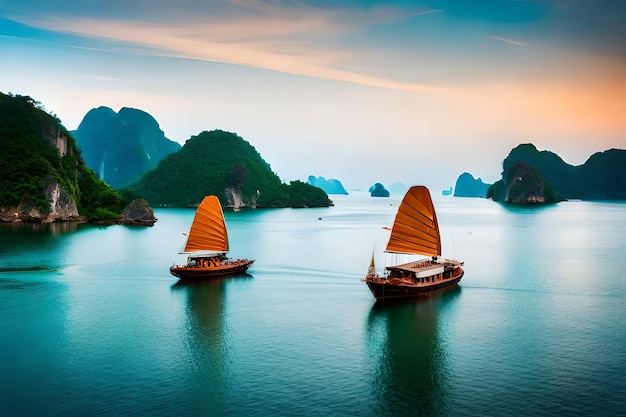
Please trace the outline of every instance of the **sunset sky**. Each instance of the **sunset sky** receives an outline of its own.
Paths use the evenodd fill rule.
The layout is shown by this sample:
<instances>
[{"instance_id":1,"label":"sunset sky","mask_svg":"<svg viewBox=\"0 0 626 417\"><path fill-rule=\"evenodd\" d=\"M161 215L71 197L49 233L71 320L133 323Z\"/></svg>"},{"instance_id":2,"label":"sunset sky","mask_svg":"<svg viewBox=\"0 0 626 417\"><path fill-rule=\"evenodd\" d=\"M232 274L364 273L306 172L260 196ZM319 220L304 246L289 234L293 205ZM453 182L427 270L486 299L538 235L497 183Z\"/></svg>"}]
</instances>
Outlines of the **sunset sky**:
<instances>
[{"instance_id":1,"label":"sunset sky","mask_svg":"<svg viewBox=\"0 0 626 417\"><path fill-rule=\"evenodd\" d=\"M340 179L347 189L365 189L375 182L424 184L438 191L452 185L464 170L491 183L500 178L502 159L518 144L532 142L541 150L551 150L573 165L583 164L591 154L611 148L626 148L626 1L614 0L355 1L207 0L148 1L0 0L0 92L32 96L55 114L70 131L76 129L87 111L98 106L139 108L153 115L168 138L182 143L204 130L222 129L235 132L252 144L284 182L316 175Z\"/></svg>"}]
</instances>

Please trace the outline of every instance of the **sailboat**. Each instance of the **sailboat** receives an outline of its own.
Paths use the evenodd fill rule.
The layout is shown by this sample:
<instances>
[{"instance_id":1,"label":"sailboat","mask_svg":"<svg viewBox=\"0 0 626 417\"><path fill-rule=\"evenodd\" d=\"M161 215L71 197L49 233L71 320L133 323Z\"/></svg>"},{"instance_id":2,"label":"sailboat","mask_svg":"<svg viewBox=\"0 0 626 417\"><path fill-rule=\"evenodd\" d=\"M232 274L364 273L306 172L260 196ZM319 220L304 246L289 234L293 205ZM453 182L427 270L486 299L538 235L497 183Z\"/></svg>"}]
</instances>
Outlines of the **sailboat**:
<instances>
[{"instance_id":1,"label":"sailboat","mask_svg":"<svg viewBox=\"0 0 626 417\"><path fill-rule=\"evenodd\" d=\"M435 291L457 285L464 274L463 266L464 262L453 259L446 259L441 257L441 242L436 214L428 188L421 186L412 186L404 197L398 209L385 252L393 254L428 256L426 258L406 263L385 267L385 272L383 276L376 275L373 255L366 277L362 279L368 286L376 300L395 300L408 299L430 294Z\"/></svg>"},{"instance_id":2,"label":"sailboat","mask_svg":"<svg viewBox=\"0 0 626 417\"><path fill-rule=\"evenodd\" d=\"M229 250L228 234L222 209L219 199L213 195L205 197L197 208L191 228L182 254L187 254L187 264L170 266L170 274L183 279L203 279L241 273L247 270L254 261L247 259L230 259L226 255Z\"/></svg>"}]
</instances>

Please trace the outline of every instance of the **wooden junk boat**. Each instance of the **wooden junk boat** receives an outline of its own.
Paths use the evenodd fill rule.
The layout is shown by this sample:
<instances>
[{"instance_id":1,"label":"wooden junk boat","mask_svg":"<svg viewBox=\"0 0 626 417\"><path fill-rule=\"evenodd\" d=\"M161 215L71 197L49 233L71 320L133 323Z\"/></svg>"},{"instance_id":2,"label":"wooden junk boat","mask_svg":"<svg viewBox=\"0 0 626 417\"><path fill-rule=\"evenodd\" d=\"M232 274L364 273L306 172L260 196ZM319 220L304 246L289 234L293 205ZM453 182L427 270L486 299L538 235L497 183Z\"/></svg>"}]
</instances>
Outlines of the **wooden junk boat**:
<instances>
[{"instance_id":1,"label":"wooden junk boat","mask_svg":"<svg viewBox=\"0 0 626 417\"><path fill-rule=\"evenodd\" d=\"M229 249L228 236L223 212L219 199L213 195L205 197L198 207L182 254L187 254L187 264L170 266L170 274L183 279L204 279L242 273L248 269L255 260L241 259L230 259L226 255Z\"/></svg>"},{"instance_id":2,"label":"wooden junk boat","mask_svg":"<svg viewBox=\"0 0 626 417\"><path fill-rule=\"evenodd\" d=\"M441 289L457 285L464 275L463 266L464 262L451 259L445 259L441 257L441 242L436 214L429 191L425 186L413 186L405 195L399 208L391 232L385 252L395 254L428 256L429 258L421 259L411 262L386 267L384 276L377 276L373 257L366 277L362 279L368 286L376 300L387 301L415 298L426 295Z\"/></svg>"}]
</instances>

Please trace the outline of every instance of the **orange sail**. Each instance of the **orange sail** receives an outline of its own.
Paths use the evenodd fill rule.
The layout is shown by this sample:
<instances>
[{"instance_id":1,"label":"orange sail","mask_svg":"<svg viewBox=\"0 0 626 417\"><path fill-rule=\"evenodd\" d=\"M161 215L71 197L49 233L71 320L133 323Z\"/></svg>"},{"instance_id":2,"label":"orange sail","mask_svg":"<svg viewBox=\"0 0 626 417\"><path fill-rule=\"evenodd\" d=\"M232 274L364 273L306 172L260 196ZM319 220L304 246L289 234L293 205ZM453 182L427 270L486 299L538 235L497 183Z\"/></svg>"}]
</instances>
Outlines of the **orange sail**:
<instances>
[{"instance_id":1,"label":"orange sail","mask_svg":"<svg viewBox=\"0 0 626 417\"><path fill-rule=\"evenodd\" d=\"M424 255L429 256L441 255L441 243L436 215L429 190L423 186L413 186L406 194L398 210L392 229L390 238L386 248L386 252Z\"/></svg>"},{"instance_id":2,"label":"orange sail","mask_svg":"<svg viewBox=\"0 0 626 417\"><path fill-rule=\"evenodd\" d=\"M198 207L190 230L184 252L205 251L226 252L229 250L228 237L222 209L219 200L215 195L205 197Z\"/></svg>"}]
</instances>

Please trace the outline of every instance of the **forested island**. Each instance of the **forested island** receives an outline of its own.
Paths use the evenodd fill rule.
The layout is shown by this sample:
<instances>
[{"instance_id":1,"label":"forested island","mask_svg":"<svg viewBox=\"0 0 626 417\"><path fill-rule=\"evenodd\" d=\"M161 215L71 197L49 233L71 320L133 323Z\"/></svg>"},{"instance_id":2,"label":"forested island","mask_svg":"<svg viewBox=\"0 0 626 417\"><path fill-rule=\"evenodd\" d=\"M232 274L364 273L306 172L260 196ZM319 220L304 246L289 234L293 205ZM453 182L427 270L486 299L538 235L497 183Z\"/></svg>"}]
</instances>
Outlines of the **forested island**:
<instances>
[{"instance_id":1,"label":"forested island","mask_svg":"<svg viewBox=\"0 0 626 417\"><path fill-rule=\"evenodd\" d=\"M284 183L251 144L234 133L221 130L205 131L188 139L183 147L166 138L154 118L141 110L124 108L117 113L106 107L95 108L86 116L77 132L90 148L92 166L88 165L77 142L56 116L49 114L41 103L28 96L0 93L0 220L5 222L26 221L43 222L61 220L84 221L103 223L149 224L155 221L151 207L195 207L205 195L216 194L224 205L231 208L326 207L333 204L321 185L333 185L333 192L346 193L339 181L310 176L308 184L299 180ZM571 199L598 200L626 200L626 150L612 149L592 155L583 165L575 166L566 163L557 155L548 151L538 151L533 144L522 144L512 150L504 161L502 179L490 186L486 196L496 201L527 203L548 203ZM124 176L115 176L118 190L100 178L94 169L101 168L102 177L108 163L114 167L133 165ZM462 191L458 181L463 180L476 189L472 193L482 197L485 184L465 172L457 181L455 195ZM369 190L372 197L388 197L390 193L381 183L375 183ZM157 166L153 158L161 160ZM118 188L132 180L125 188Z\"/></svg>"},{"instance_id":2,"label":"forested island","mask_svg":"<svg viewBox=\"0 0 626 417\"><path fill-rule=\"evenodd\" d=\"M218 130L202 133L189 139L179 151L172 152L171 147L163 152L170 155L130 186L117 190L100 178L92 168L88 167L72 134L65 128L57 117L49 114L41 103L28 96L0 93L0 222L30 222L75 221L103 224L153 224L156 220L150 206L179 207L195 207L205 195L216 194L225 205L238 209L245 207L325 207L333 205L325 191L301 181L283 183L251 145L235 134ZM150 116L134 109L128 109L123 112L126 118L135 118L135 126L128 131L145 136L146 129L137 127L147 125L152 132L159 126ZM137 140L131 140L140 154L149 146L157 146L151 152L159 154L157 147L170 141L160 141L159 133L137 148ZM107 143L110 149L123 149L123 145L113 142L129 140L128 132Z\"/></svg>"},{"instance_id":3,"label":"forested island","mask_svg":"<svg viewBox=\"0 0 626 417\"><path fill-rule=\"evenodd\" d=\"M0 93L0 218L4 221L31 221L42 222L60 220L103 222L114 222L127 204L131 202L131 197L125 197L99 178L91 169L87 168L73 137L57 118L47 113L41 104L30 97Z\"/></svg>"},{"instance_id":4,"label":"forested island","mask_svg":"<svg viewBox=\"0 0 626 417\"><path fill-rule=\"evenodd\" d=\"M538 151L533 144L521 144L511 151L503 163L503 177L489 188L487 196L495 201L527 203L548 203L571 199L594 200L626 200L626 150L612 149L594 154L582 165L576 167L566 163L557 155L549 151Z\"/></svg>"},{"instance_id":5,"label":"forested island","mask_svg":"<svg viewBox=\"0 0 626 417\"><path fill-rule=\"evenodd\" d=\"M234 133L218 130L204 132L190 138L180 150L169 155L161 161L157 167L129 186L132 191L143 197L154 207L194 207L206 195L212 194L217 196L223 204L236 209L247 207L258 208L299 207L329 207L332 203L322 189L298 180L288 183L283 183L252 145Z\"/></svg>"}]
</instances>

